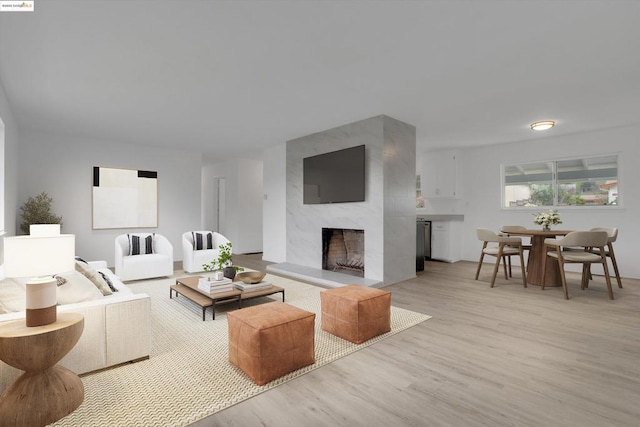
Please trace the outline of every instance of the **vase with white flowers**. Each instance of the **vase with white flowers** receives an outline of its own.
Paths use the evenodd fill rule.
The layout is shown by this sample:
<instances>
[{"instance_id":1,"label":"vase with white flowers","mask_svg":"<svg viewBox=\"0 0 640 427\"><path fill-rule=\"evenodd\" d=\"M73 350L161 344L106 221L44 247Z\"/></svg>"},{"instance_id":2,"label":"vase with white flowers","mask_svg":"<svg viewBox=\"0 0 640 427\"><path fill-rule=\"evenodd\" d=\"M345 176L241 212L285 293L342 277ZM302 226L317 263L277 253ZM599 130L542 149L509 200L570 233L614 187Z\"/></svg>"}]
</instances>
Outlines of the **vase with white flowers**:
<instances>
[{"instance_id":1,"label":"vase with white flowers","mask_svg":"<svg viewBox=\"0 0 640 427\"><path fill-rule=\"evenodd\" d=\"M534 223L543 226L543 231L550 231L550 225L561 224L562 222L559 215L558 211L554 210L550 210L547 212L539 212L535 214Z\"/></svg>"}]
</instances>

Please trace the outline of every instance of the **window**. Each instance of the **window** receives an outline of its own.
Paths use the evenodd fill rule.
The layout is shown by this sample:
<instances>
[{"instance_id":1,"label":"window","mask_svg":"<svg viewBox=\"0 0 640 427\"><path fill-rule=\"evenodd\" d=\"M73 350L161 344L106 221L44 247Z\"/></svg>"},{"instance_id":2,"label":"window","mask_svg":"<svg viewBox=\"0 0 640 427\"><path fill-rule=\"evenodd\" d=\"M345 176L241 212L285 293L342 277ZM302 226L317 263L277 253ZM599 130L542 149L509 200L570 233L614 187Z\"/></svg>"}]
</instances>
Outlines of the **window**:
<instances>
[{"instance_id":1,"label":"window","mask_svg":"<svg viewBox=\"0 0 640 427\"><path fill-rule=\"evenodd\" d=\"M599 157L571 159L510 165L503 166L503 193L504 207L524 207L589 206L609 206L618 204L618 155Z\"/></svg>"}]
</instances>

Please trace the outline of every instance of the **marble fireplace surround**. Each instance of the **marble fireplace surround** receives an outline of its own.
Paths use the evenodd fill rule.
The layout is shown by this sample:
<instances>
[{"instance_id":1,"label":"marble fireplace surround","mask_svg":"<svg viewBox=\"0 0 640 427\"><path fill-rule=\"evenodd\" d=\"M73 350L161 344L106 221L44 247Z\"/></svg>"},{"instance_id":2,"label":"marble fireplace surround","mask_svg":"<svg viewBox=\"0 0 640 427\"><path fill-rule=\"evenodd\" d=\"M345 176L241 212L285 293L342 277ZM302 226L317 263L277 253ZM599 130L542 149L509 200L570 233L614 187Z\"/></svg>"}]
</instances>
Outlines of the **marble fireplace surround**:
<instances>
[{"instance_id":1,"label":"marble fireplace surround","mask_svg":"<svg viewBox=\"0 0 640 427\"><path fill-rule=\"evenodd\" d=\"M415 221L416 131L415 127L387 116L381 115L288 141L286 147L286 262L269 266L269 270L312 281L317 275L323 280L329 276L337 275L345 278L333 280L337 283L360 283L356 279L361 280L365 286L381 287L415 277ZM303 204L303 159L307 157L356 146L365 144L365 201L361 202L308 205ZM322 270L322 231L323 227L364 230L366 238L364 244L364 278L360 278Z\"/></svg>"}]
</instances>

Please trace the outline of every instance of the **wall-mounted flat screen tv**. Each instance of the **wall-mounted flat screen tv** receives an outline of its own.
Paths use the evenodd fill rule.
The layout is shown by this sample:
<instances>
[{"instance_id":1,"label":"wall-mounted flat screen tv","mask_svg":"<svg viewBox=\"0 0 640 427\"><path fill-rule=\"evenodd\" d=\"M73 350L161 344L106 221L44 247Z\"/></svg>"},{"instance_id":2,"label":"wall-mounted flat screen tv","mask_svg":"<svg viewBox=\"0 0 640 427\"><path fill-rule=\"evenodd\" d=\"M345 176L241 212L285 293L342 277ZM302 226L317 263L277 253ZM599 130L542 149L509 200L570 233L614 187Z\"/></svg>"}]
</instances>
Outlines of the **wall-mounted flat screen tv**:
<instances>
[{"instance_id":1,"label":"wall-mounted flat screen tv","mask_svg":"<svg viewBox=\"0 0 640 427\"><path fill-rule=\"evenodd\" d=\"M349 148L309 157L303 159L303 204L309 204L342 203L347 202L361 202L365 200L365 146L361 145Z\"/></svg>"}]
</instances>

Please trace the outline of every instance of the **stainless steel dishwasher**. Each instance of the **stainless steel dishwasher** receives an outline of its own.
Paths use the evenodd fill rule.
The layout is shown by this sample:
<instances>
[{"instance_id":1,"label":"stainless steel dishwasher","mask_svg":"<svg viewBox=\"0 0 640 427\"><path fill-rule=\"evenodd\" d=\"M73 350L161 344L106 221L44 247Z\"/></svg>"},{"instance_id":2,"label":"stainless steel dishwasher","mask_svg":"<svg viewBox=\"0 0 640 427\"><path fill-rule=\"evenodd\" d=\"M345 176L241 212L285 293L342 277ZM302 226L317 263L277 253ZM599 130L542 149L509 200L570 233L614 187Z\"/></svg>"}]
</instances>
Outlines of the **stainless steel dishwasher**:
<instances>
[{"instance_id":1,"label":"stainless steel dishwasher","mask_svg":"<svg viewBox=\"0 0 640 427\"><path fill-rule=\"evenodd\" d=\"M416 232L416 271L424 271L424 263L425 259L431 259L431 221L427 221L419 218L416 223L417 227Z\"/></svg>"}]
</instances>

